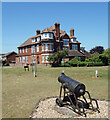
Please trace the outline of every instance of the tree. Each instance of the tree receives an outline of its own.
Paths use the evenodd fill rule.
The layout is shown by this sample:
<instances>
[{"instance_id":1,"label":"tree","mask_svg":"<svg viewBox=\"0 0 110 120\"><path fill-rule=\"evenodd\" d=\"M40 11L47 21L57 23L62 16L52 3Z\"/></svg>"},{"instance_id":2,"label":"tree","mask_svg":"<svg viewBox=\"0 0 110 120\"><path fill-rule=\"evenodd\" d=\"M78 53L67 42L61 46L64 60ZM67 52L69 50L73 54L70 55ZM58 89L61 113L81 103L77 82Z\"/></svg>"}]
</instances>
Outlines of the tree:
<instances>
[{"instance_id":1,"label":"tree","mask_svg":"<svg viewBox=\"0 0 110 120\"><path fill-rule=\"evenodd\" d=\"M66 58L68 55L68 50L66 49L62 50L61 50L55 53L54 53L50 56L49 56L48 60L51 64L52 63L53 66L59 66L61 63L62 59Z\"/></svg>"},{"instance_id":2,"label":"tree","mask_svg":"<svg viewBox=\"0 0 110 120\"><path fill-rule=\"evenodd\" d=\"M106 49L102 54L100 54L99 58L101 59L104 64L105 65L106 65L110 64L110 48Z\"/></svg>"},{"instance_id":3,"label":"tree","mask_svg":"<svg viewBox=\"0 0 110 120\"><path fill-rule=\"evenodd\" d=\"M75 58L71 59L68 63L72 66L79 66L80 60L78 57L73 57Z\"/></svg>"},{"instance_id":4,"label":"tree","mask_svg":"<svg viewBox=\"0 0 110 120\"><path fill-rule=\"evenodd\" d=\"M102 54L104 50L103 46L96 46L96 47L91 49L90 52L92 54L98 52L96 53Z\"/></svg>"},{"instance_id":5,"label":"tree","mask_svg":"<svg viewBox=\"0 0 110 120\"><path fill-rule=\"evenodd\" d=\"M88 58L87 60L86 58L86 62L89 62L87 61L92 62L101 62L101 59L99 57L100 54L96 52L96 53L91 54Z\"/></svg>"}]
</instances>

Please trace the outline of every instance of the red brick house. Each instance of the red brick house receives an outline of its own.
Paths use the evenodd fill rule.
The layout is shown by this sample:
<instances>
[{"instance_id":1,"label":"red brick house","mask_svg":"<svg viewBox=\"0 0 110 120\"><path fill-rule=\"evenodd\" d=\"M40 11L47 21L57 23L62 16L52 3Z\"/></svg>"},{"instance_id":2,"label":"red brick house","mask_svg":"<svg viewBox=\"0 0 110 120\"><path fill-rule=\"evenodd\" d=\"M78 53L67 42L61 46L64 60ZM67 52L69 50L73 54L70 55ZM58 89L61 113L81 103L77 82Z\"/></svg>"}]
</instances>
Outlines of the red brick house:
<instances>
[{"instance_id":1,"label":"red brick house","mask_svg":"<svg viewBox=\"0 0 110 120\"><path fill-rule=\"evenodd\" d=\"M68 48L70 52L69 57L72 58L75 56L81 57L85 57L85 54L83 48L80 47L80 43L81 44L76 38L74 35L74 29L71 29L70 31L70 35L69 35L64 31L60 29L60 25L59 23L55 23L55 26L52 26L43 30L41 33L40 30L36 30L36 35L31 37L25 41L25 42L18 47L18 54L16 58L16 64L30 64L34 61L35 63L35 60L37 64L46 64L48 63L47 58L53 53L66 48L67 50Z\"/></svg>"},{"instance_id":2,"label":"red brick house","mask_svg":"<svg viewBox=\"0 0 110 120\"><path fill-rule=\"evenodd\" d=\"M0 58L4 61L5 59L9 65L14 65L16 62L16 57L17 53L13 51L5 54L2 54L2 58Z\"/></svg>"}]
</instances>

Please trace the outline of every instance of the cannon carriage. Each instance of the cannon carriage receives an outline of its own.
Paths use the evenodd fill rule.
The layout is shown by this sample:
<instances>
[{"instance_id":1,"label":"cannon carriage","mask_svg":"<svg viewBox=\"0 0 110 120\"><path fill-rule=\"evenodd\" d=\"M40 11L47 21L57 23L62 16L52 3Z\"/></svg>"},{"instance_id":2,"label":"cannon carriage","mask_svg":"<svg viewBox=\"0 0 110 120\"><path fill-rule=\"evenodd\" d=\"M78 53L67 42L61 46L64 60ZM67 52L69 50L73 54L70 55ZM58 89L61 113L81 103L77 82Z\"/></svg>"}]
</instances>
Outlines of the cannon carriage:
<instances>
[{"instance_id":1,"label":"cannon carriage","mask_svg":"<svg viewBox=\"0 0 110 120\"><path fill-rule=\"evenodd\" d=\"M73 108L72 109L72 110L77 113L81 115L84 115L86 118L86 113L85 109L90 109L94 111L100 112L99 109L98 103L96 99L91 98L90 94L87 90L86 92L86 88L85 85L77 81L72 79L64 74L64 72L62 72L62 73L58 78L58 80L61 84L60 90L60 94L58 98L56 100L56 104L60 106L60 107L68 105ZM85 96L87 94L89 101L87 100ZM94 108L93 102L95 102L95 106ZM62 93L63 91L63 95L62 97Z\"/></svg>"}]
</instances>

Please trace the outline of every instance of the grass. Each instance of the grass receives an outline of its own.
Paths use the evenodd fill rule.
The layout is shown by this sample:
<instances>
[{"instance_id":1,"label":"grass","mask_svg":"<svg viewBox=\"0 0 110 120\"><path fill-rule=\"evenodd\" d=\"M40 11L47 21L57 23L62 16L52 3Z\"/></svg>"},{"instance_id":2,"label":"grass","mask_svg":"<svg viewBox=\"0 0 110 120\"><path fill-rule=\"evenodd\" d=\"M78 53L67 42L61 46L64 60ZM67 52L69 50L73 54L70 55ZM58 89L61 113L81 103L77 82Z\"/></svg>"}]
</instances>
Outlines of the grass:
<instances>
[{"instance_id":1,"label":"grass","mask_svg":"<svg viewBox=\"0 0 110 120\"><path fill-rule=\"evenodd\" d=\"M24 71L23 67L15 67L11 68L5 67L2 69L2 106L3 104L2 111L2 117L5 118L28 118L33 108L40 98L42 98L50 96L55 96L59 95L60 84L58 81L58 77L63 70L64 70L66 75L72 78L85 84L86 86L86 88L90 93L92 97L102 99L107 99L108 97L108 67L66 67L52 68L48 66L38 66L37 69L37 77L35 78L30 68L30 71ZM96 68L98 71L99 77L97 78L95 78L95 72Z\"/></svg>"}]
</instances>

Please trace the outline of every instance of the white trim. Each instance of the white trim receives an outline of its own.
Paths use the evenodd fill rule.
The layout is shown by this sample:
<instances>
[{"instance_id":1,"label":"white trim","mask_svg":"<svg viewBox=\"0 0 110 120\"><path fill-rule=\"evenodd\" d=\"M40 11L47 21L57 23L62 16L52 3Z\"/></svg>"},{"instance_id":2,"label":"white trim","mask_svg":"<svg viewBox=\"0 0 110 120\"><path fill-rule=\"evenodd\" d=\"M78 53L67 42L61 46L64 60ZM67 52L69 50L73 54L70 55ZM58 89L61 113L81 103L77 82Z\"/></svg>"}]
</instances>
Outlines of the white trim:
<instances>
[{"instance_id":1,"label":"white trim","mask_svg":"<svg viewBox=\"0 0 110 120\"><path fill-rule=\"evenodd\" d=\"M41 63L50 63L47 61L43 62Z\"/></svg>"},{"instance_id":2,"label":"white trim","mask_svg":"<svg viewBox=\"0 0 110 120\"><path fill-rule=\"evenodd\" d=\"M69 39L62 39L65 41L69 41Z\"/></svg>"},{"instance_id":3,"label":"white trim","mask_svg":"<svg viewBox=\"0 0 110 120\"><path fill-rule=\"evenodd\" d=\"M45 54L40 54L43 55L52 55L52 53L43 53Z\"/></svg>"}]
</instances>

